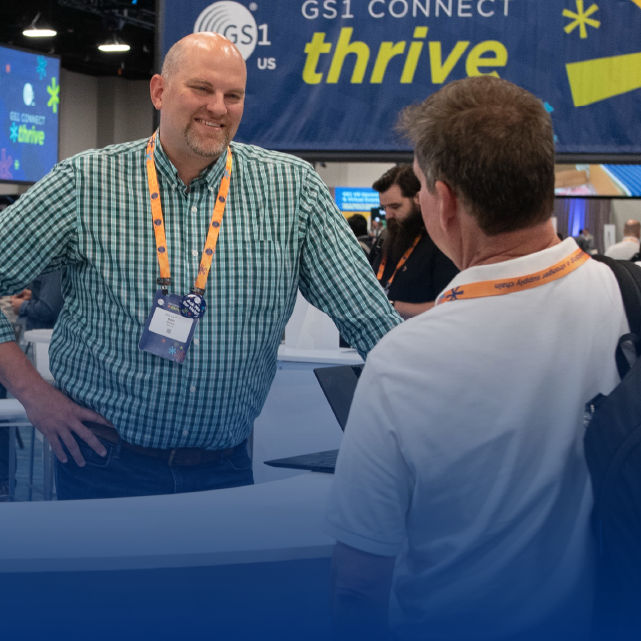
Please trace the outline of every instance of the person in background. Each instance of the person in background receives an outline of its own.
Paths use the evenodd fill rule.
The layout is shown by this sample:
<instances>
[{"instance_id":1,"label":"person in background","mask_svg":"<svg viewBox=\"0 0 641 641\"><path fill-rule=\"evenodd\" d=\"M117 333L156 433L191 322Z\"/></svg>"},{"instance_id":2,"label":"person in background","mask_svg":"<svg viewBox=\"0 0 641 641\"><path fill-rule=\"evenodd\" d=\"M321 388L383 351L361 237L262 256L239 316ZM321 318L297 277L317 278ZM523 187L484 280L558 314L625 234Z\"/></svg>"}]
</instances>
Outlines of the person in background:
<instances>
[{"instance_id":1,"label":"person in background","mask_svg":"<svg viewBox=\"0 0 641 641\"><path fill-rule=\"evenodd\" d=\"M587 228L582 228L579 233L579 236L575 238L576 242L582 250L591 255L598 253L594 245L594 238Z\"/></svg>"},{"instance_id":2,"label":"person in background","mask_svg":"<svg viewBox=\"0 0 641 641\"><path fill-rule=\"evenodd\" d=\"M624 224L623 239L619 242L612 245L606 250L605 255L612 258L620 260L628 260L632 259L634 255L638 253L640 248L641 226L641 222L634 219L630 219Z\"/></svg>"},{"instance_id":3,"label":"person in background","mask_svg":"<svg viewBox=\"0 0 641 641\"><path fill-rule=\"evenodd\" d=\"M380 207L374 207L370 209L370 226L369 237L370 235L369 243L372 247L379 240L384 231L384 224L382 218L384 218L384 212L381 212Z\"/></svg>"},{"instance_id":4,"label":"person in background","mask_svg":"<svg viewBox=\"0 0 641 641\"><path fill-rule=\"evenodd\" d=\"M385 290L394 307L404 319L415 316L431 308L436 297L457 273L455 265L436 246L425 228L418 203L419 182L409 164L394 166L371 185L379 194L381 208L385 211L386 231L370 253L370 261L379 281Z\"/></svg>"},{"instance_id":5,"label":"person in background","mask_svg":"<svg viewBox=\"0 0 641 641\"><path fill-rule=\"evenodd\" d=\"M368 357L354 397L339 454L327 512L328 532L337 539L333 563L333 601L338 631L346 638L370 639L384 636L389 619L395 638L458 641L587 639L593 594L594 548L590 525L593 496L582 445L584 404L598 393L608 394L620 380L613 356L620 336L629 330L617 281L609 268L586 255L571 237L559 242L551 220L554 198L554 135L551 119L539 98L499 77L481 76L454 81L403 113L400 124L413 144L420 205L427 230L436 243L461 270L430 312L409 320L385 336ZM585 307L586 291L596 304Z\"/></svg>"},{"instance_id":6,"label":"person in background","mask_svg":"<svg viewBox=\"0 0 641 641\"><path fill-rule=\"evenodd\" d=\"M366 255L369 255L371 248L370 238L367 227L367 219L361 214L354 214L347 219L349 225Z\"/></svg>"},{"instance_id":7,"label":"person in background","mask_svg":"<svg viewBox=\"0 0 641 641\"><path fill-rule=\"evenodd\" d=\"M60 269L56 271L39 275L33 282L30 288L12 296L11 301L12 309L19 323L23 323L26 330L54 328L53 327L62 307L63 301L61 287L61 279L62 275Z\"/></svg>"},{"instance_id":8,"label":"person in background","mask_svg":"<svg viewBox=\"0 0 641 641\"><path fill-rule=\"evenodd\" d=\"M63 161L0 215L0 294L19 291L44 270L63 269L64 304L53 333L49 360L56 387L44 382L14 342L9 322L0 323L0 380L25 407L30 422L46 436L56 456L57 498L94 498L184 492L251 484L253 477L247 442L276 372L277 351L299 289L306 299L333 318L342 334L363 356L401 319L390 306L356 240L321 179L306 161L233 141L243 113L247 66L232 42L216 33L193 33L180 40L168 52L161 71L150 82L151 103L160 111L160 127L150 138L82 153Z\"/></svg>"}]
</instances>

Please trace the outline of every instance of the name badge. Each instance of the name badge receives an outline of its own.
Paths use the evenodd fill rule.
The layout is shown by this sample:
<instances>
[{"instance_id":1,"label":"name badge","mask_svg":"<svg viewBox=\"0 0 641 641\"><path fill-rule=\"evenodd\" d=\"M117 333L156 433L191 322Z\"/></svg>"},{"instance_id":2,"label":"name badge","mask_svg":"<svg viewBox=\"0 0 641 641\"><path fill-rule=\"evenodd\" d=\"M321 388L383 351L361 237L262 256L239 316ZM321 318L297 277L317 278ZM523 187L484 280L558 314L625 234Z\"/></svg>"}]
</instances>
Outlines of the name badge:
<instances>
[{"instance_id":1,"label":"name badge","mask_svg":"<svg viewBox=\"0 0 641 641\"><path fill-rule=\"evenodd\" d=\"M177 363L182 363L192 342L195 329L198 323L198 318L189 318L184 316L181 311L183 297L158 290L155 295L153 306L144 326L139 345L139 349Z\"/></svg>"}]
</instances>

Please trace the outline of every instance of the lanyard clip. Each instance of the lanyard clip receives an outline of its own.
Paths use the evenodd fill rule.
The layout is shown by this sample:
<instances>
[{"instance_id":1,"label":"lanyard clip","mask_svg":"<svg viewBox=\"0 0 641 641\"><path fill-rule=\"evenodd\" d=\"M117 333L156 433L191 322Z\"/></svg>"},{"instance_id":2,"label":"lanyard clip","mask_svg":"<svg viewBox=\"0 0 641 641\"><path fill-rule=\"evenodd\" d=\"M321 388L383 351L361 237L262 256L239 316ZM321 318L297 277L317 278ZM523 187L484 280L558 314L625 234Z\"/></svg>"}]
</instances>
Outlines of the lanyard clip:
<instances>
[{"instance_id":1,"label":"lanyard clip","mask_svg":"<svg viewBox=\"0 0 641 641\"><path fill-rule=\"evenodd\" d=\"M168 293L168 289L171 284L171 279L169 278L164 278L160 277L156 279L156 284L161 287L164 296Z\"/></svg>"}]
</instances>

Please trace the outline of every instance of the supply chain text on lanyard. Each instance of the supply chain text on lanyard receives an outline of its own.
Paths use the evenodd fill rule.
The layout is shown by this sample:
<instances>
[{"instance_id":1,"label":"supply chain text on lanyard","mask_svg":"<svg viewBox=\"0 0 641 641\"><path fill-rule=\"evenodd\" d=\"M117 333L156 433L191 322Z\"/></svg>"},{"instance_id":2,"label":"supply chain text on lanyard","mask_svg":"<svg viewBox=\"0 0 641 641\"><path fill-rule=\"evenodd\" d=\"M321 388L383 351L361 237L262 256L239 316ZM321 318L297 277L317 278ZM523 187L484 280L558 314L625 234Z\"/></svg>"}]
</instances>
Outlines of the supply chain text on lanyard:
<instances>
[{"instance_id":1,"label":"supply chain text on lanyard","mask_svg":"<svg viewBox=\"0 0 641 641\"><path fill-rule=\"evenodd\" d=\"M437 300L436 305L448 302L467 299L503 295L540 286L563 277L575 270L591 257L580 248L565 258L555 264L537 272L516 277L503 279L475 282L454 287L443 293Z\"/></svg>"}]
</instances>

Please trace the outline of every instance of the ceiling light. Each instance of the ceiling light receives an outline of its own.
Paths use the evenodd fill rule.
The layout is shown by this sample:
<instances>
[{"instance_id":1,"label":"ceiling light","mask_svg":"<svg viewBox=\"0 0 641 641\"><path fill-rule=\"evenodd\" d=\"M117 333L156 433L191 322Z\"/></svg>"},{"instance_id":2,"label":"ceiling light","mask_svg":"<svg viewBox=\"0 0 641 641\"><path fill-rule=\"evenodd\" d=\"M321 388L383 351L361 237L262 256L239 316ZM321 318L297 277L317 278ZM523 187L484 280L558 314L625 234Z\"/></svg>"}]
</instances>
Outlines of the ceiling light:
<instances>
[{"instance_id":1,"label":"ceiling light","mask_svg":"<svg viewBox=\"0 0 641 641\"><path fill-rule=\"evenodd\" d=\"M128 52L130 49L130 45L123 41L118 39L114 34L109 40L103 43L98 45L98 49L103 52L108 53Z\"/></svg>"},{"instance_id":2,"label":"ceiling light","mask_svg":"<svg viewBox=\"0 0 641 641\"><path fill-rule=\"evenodd\" d=\"M49 26L42 24L44 23L37 24L41 14L37 13L30 25L23 30L23 35L27 37L34 38L53 37L57 35L57 31Z\"/></svg>"}]
</instances>

